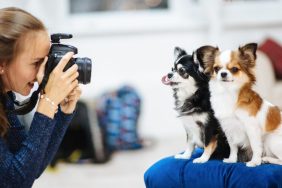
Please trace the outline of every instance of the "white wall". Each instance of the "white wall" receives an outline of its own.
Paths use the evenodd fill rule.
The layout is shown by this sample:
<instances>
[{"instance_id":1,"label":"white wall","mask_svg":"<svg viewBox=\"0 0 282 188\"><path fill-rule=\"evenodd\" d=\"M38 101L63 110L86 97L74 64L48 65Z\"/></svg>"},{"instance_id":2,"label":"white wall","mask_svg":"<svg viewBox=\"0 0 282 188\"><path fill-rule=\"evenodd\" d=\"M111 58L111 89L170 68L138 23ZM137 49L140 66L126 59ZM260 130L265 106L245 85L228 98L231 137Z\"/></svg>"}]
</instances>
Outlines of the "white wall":
<instances>
[{"instance_id":1,"label":"white wall","mask_svg":"<svg viewBox=\"0 0 282 188\"><path fill-rule=\"evenodd\" d=\"M183 20L177 25L171 25L172 28L166 27L165 29L149 30L137 32L120 33L110 32L106 34L100 33L83 32L74 33L74 38L67 42L79 48L79 57L86 56L92 58L93 64L92 80L90 85L82 86L83 90L82 98L87 99L96 97L108 89L114 89L124 84L130 84L138 90L143 99L140 126L141 135L146 136L165 137L171 135L177 135L185 137L184 130L173 109L173 101L171 89L161 83L161 77L170 71L173 61L173 50L176 45L184 48L190 53L199 46L207 44L212 44L217 45L222 48L237 48L238 46L248 42L261 42L265 37L270 36L282 42L282 22L279 21L274 23L268 24L245 26L240 24L234 27L224 27L220 19L220 14L213 15L213 11L210 11L213 17L206 22L201 19L197 20L197 16L193 17L187 17L187 21L193 19L195 27L181 27L182 23L184 26L186 17L178 18ZM64 27L55 27L62 21L67 21L68 18L57 17L57 13L52 10L51 6L42 6L39 1L31 0L26 3L24 3L18 5L29 10L47 23L51 32L58 32L55 30ZM65 28L66 31L75 31L76 24ZM7 0L1 6L7 6ZM115 22L114 16L111 21ZM18 2L13 1L16 6ZM204 26L200 25L203 23L207 24ZM207 12L202 12L203 16ZM201 23L198 26L197 22Z\"/></svg>"},{"instance_id":2,"label":"white wall","mask_svg":"<svg viewBox=\"0 0 282 188\"><path fill-rule=\"evenodd\" d=\"M112 88L116 88L121 85L128 83L135 87L139 92L143 100L142 107L142 117L140 126L142 133L147 134L161 136L167 134L181 133L182 127L177 119L173 109L172 90L161 83L161 77L169 72L173 64L173 50L176 45L183 47L190 53L194 47L203 44L204 32L194 33L188 34L179 32L177 33L158 33L154 34L106 37L87 37L75 38L72 43L78 47L82 54L91 57L93 61L93 74L91 84L83 87L83 97L90 97L95 96L108 89Z\"/></svg>"},{"instance_id":3,"label":"white wall","mask_svg":"<svg viewBox=\"0 0 282 188\"><path fill-rule=\"evenodd\" d=\"M102 92L110 88L115 88L125 83L129 83L138 89L142 97L143 101L142 116L140 128L142 133L146 135L167 136L174 134L185 136L181 123L176 117L176 114L173 109L173 101L171 89L161 83L161 77L169 72L173 64L173 50L176 45L184 48L190 53L196 48L209 42L206 31L201 31L189 32L149 33L141 35L135 35L123 36L125 35L96 37L95 36L79 37L73 39L71 43L79 48L79 55L91 57L93 61L93 74L91 84L83 87L83 97L90 97L99 95ZM269 35L282 41L282 27L280 28L260 28L245 30L244 29L227 31L222 35L217 45L223 48L235 48L247 42L259 42Z\"/></svg>"}]
</instances>

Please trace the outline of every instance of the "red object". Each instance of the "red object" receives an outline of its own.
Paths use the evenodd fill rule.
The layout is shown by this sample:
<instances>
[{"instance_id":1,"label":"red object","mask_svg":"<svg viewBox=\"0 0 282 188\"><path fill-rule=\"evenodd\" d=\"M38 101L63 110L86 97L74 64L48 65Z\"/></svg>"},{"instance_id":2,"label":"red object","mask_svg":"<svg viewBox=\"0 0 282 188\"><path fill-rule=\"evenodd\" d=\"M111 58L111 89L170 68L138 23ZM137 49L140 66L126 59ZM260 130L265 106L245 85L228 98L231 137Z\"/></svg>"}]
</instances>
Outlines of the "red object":
<instances>
[{"instance_id":1,"label":"red object","mask_svg":"<svg viewBox=\"0 0 282 188\"><path fill-rule=\"evenodd\" d=\"M282 46L279 44L274 40L270 38L267 38L259 47L258 49L266 54L270 59L274 68L276 77L277 79L281 79L282 81Z\"/></svg>"}]
</instances>

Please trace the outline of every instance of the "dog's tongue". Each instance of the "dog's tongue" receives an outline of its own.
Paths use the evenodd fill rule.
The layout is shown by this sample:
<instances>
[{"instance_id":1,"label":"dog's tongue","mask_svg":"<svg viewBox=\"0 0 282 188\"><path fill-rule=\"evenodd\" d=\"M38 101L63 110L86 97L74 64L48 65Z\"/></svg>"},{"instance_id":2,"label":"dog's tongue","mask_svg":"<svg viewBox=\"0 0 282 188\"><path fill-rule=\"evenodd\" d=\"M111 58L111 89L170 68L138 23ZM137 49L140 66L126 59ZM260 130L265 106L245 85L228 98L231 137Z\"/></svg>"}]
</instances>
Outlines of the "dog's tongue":
<instances>
[{"instance_id":1,"label":"dog's tongue","mask_svg":"<svg viewBox=\"0 0 282 188\"><path fill-rule=\"evenodd\" d=\"M166 75L162 77L162 83L166 85L170 85L171 82L167 76L168 75Z\"/></svg>"}]
</instances>

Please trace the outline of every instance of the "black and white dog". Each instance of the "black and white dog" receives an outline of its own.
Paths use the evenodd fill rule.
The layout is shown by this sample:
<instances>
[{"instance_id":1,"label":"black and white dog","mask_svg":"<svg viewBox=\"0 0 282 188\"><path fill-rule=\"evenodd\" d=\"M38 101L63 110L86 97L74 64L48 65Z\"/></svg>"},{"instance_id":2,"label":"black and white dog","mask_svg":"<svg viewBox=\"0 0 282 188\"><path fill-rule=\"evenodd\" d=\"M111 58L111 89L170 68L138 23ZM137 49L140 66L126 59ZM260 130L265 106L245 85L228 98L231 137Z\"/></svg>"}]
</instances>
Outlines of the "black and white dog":
<instances>
[{"instance_id":1,"label":"black and white dog","mask_svg":"<svg viewBox=\"0 0 282 188\"><path fill-rule=\"evenodd\" d=\"M175 158L185 159L189 159L196 146L197 147L205 148L202 156L193 160L194 163L203 163L207 161L211 158L216 159L222 159L229 156L230 149L225 136L220 126L219 121L215 118L214 113L211 107L209 87L209 76L205 74L202 68L203 66L202 62L203 54L198 53L200 48L195 51L192 55L188 55L185 51L178 47L176 47L174 51L175 57L174 65L171 72L166 75L162 78L162 82L166 85L170 85L173 89L175 101L175 108L184 125L187 135L188 146L184 153L175 155Z\"/></svg>"}]
</instances>

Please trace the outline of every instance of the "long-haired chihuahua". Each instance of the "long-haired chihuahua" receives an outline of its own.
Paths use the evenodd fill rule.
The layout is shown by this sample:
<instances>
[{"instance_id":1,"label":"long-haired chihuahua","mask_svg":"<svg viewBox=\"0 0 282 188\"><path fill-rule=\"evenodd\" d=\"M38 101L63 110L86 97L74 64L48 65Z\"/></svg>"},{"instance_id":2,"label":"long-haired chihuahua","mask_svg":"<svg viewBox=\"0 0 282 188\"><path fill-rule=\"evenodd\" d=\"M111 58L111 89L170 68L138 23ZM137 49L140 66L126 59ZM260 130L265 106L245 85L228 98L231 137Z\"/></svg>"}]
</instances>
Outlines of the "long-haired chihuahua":
<instances>
[{"instance_id":1,"label":"long-haired chihuahua","mask_svg":"<svg viewBox=\"0 0 282 188\"><path fill-rule=\"evenodd\" d=\"M281 113L278 107L273 105L264 99L252 88L256 80L255 72L257 43L249 43L235 50L231 50L219 51L219 49L215 47L208 49L206 53L210 54L207 61L205 63L206 71L212 74L213 86L210 86L211 90L211 95L215 95L220 89L224 95L227 96L228 100L222 99L221 103L225 103L223 105L212 102L215 113L218 111L220 105L222 111L229 110L242 122L246 134L247 134L253 153L252 159L247 164L247 166L253 167L261 164L262 161L265 162L282 165L282 132ZM228 134L234 134L231 132L229 133L225 132L228 139Z\"/></svg>"},{"instance_id":2,"label":"long-haired chihuahua","mask_svg":"<svg viewBox=\"0 0 282 188\"><path fill-rule=\"evenodd\" d=\"M196 147L204 148L204 153L198 158L193 160L194 163L202 163L207 161L211 158L216 159L222 159L229 155L229 147L225 136L220 127L218 120L214 117L214 113L210 104L210 94L208 86L209 78L207 75L202 72L201 59L202 54L198 53L197 50L191 55L187 54L183 49L176 47L174 52L175 56L175 61L171 72L162 77L162 82L166 85L170 85L173 90L173 95L175 99L175 108L179 115L179 118L183 121L187 136L187 148L184 153L175 155L175 158L188 159L190 158L192 153Z\"/></svg>"}]
</instances>

